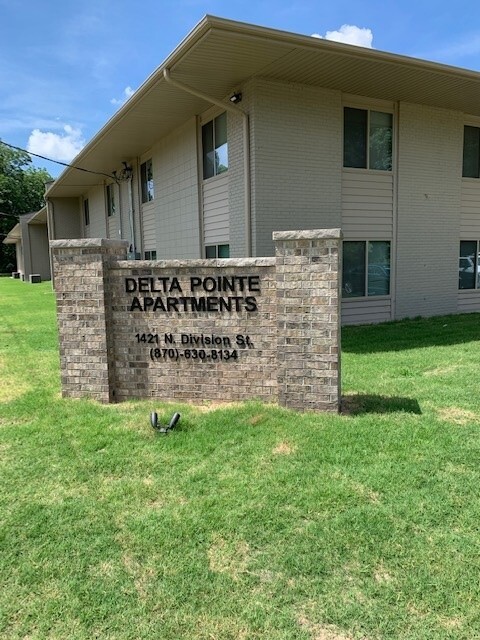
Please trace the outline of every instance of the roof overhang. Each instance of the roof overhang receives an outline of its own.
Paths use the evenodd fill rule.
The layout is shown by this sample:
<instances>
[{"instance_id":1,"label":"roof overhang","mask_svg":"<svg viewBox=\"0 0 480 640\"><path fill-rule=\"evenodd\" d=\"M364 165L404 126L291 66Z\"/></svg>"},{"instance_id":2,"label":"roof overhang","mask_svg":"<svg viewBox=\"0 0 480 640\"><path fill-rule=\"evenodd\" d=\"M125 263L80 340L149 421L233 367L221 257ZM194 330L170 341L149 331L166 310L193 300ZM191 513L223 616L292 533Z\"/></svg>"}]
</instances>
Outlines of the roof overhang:
<instances>
[{"instance_id":1,"label":"roof overhang","mask_svg":"<svg viewBox=\"0 0 480 640\"><path fill-rule=\"evenodd\" d=\"M46 206L41 209L35 212L24 214L20 216L20 220L22 223L26 223L30 225L42 225L47 224L47 208Z\"/></svg>"},{"instance_id":2,"label":"roof overhang","mask_svg":"<svg viewBox=\"0 0 480 640\"><path fill-rule=\"evenodd\" d=\"M3 244L15 244L22 240L22 229L27 225L47 225L47 209L46 206L38 211L19 215L19 222L14 226L3 240Z\"/></svg>"},{"instance_id":3,"label":"roof overhang","mask_svg":"<svg viewBox=\"0 0 480 640\"><path fill-rule=\"evenodd\" d=\"M15 244L21 240L21 226L19 223L14 226L3 240L3 244Z\"/></svg>"},{"instance_id":4,"label":"roof overhang","mask_svg":"<svg viewBox=\"0 0 480 640\"><path fill-rule=\"evenodd\" d=\"M328 88L346 93L395 102L403 101L450 109L480 117L480 73L440 64L374 50L206 16L95 136L73 161L74 165L103 175L67 168L47 190L47 197L80 196L88 187L101 183L125 160L130 160L144 154L158 140L192 117L205 111L211 104L168 83L164 78L164 69L169 69L172 78L190 86L218 100L224 100L247 80L255 76Z\"/></svg>"}]
</instances>

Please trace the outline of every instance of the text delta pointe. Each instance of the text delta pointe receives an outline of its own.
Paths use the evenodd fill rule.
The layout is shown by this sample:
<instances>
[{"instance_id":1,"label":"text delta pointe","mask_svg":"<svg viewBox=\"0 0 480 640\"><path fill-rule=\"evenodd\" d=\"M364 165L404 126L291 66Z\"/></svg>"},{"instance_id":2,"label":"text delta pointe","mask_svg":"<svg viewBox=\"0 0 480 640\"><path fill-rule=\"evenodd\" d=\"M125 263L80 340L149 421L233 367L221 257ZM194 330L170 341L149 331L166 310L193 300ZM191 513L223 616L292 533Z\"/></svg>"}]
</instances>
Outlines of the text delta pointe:
<instances>
[{"instance_id":1,"label":"text delta pointe","mask_svg":"<svg viewBox=\"0 0 480 640\"><path fill-rule=\"evenodd\" d=\"M192 312L210 313L214 312L255 312L258 308L256 296L251 294L260 293L260 276L249 276L237 275L233 276L209 276L205 277L193 276L181 282L177 277L125 277L125 293L142 294L150 295L134 295L129 306L129 311Z\"/></svg>"}]
</instances>

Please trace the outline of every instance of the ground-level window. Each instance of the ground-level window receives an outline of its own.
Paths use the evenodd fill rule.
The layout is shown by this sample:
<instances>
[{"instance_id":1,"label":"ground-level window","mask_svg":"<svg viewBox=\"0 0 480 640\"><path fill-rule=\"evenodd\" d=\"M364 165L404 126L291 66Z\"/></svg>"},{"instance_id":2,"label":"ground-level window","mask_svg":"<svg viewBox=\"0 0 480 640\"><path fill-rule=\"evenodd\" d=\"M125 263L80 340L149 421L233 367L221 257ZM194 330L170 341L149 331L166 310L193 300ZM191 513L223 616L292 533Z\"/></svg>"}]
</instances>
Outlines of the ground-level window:
<instances>
[{"instance_id":1,"label":"ground-level window","mask_svg":"<svg viewBox=\"0 0 480 640\"><path fill-rule=\"evenodd\" d=\"M220 174L226 172L228 168L227 120L227 114L224 112L202 126L202 144L203 166L203 178L207 179Z\"/></svg>"},{"instance_id":2,"label":"ground-level window","mask_svg":"<svg viewBox=\"0 0 480 640\"><path fill-rule=\"evenodd\" d=\"M140 170L141 176L141 183L142 203L146 203L152 201L154 198L153 168L152 159L151 158L145 162L141 164Z\"/></svg>"},{"instance_id":3,"label":"ground-level window","mask_svg":"<svg viewBox=\"0 0 480 640\"><path fill-rule=\"evenodd\" d=\"M472 126L464 126L464 133L463 156L463 162L462 177L480 178L480 128Z\"/></svg>"},{"instance_id":4,"label":"ground-level window","mask_svg":"<svg viewBox=\"0 0 480 640\"><path fill-rule=\"evenodd\" d=\"M148 250L150 251L145 251L145 260L156 260L157 258L157 254L156 250Z\"/></svg>"},{"instance_id":5,"label":"ground-level window","mask_svg":"<svg viewBox=\"0 0 480 640\"><path fill-rule=\"evenodd\" d=\"M205 247L205 255L207 259L214 258L230 258L230 248L228 244L220 244L218 245L210 245Z\"/></svg>"},{"instance_id":6,"label":"ground-level window","mask_svg":"<svg viewBox=\"0 0 480 640\"><path fill-rule=\"evenodd\" d=\"M344 167L359 168L388 171L392 171L392 148L393 114L370 110L344 107Z\"/></svg>"},{"instance_id":7,"label":"ground-level window","mask_svg":"<svg viewBox=\"0 0 480 640\"><path fill-rule=\"evenodd\" d=\"M89 203L88 199L84 199L83 203L84 223L85 227L88 227L90 224Z\"/></svg>"},{"instance_id":8,"label":"ground-level window","mask_svg":"<svg viewBox=\"0 0 480 640\"><path fill-rule=\"evenodd\" d=\"M115 203L114 184L109 184L111 185L107 185L106 189L107 209L107 213L108 217L114 216L115 212Z\"/></svg>"},{"instance_id":9,"label":"ground-level window","mask_svg":"<svg viewBox=\"0 0 480 640\"><path fill-rule=\"evenodd\" d=\"M386 295L390 295L390 241L343 241L343 250L342 295L345 298Z\"/></svg>"},{"instance_id":10,"label":"ground-level window","mask_svg":"<svg viewBox=\"0 0 480 640\"><path fill-rule=\"evenodd\" d=\"M480 289L480 275L479 252L479 241L476 240L460 241L459 266L459 289Z\"/></svg>"}]
</instances>

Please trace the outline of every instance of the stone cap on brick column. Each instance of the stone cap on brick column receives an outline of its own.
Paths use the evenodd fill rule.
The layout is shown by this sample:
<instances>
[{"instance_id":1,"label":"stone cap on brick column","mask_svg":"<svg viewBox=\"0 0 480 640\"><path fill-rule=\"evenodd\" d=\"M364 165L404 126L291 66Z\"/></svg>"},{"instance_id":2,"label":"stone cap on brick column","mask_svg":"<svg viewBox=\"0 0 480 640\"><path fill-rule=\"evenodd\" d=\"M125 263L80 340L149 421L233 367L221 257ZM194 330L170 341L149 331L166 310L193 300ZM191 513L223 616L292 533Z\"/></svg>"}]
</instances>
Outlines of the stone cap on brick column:
<instances>
[{"instance_id":1,"label":"stone cap on brick column","mask_svg":"<svg viewBox=\"0 0 480 640\"><path fill-rule=\"evenodd\" d=\"M84 239L63 239L53 240L49 242L51 249L70 248L99 248L124 249L130 244L125 240L117 240L101 238L86 238Z\"/></svg>"},{"instance_id":2,"label":"stone cap on brick column","mask_svg":"<svg viewBox=\"0 0 480 640\"><path fill-rule=\"evenodd\" d=\"M274 241L295 240L304 240L327 239L342 239L342 233L341 229L334 229L299 230L283 231L274 231L272 235Z\"/></svg>"}]
</instances>

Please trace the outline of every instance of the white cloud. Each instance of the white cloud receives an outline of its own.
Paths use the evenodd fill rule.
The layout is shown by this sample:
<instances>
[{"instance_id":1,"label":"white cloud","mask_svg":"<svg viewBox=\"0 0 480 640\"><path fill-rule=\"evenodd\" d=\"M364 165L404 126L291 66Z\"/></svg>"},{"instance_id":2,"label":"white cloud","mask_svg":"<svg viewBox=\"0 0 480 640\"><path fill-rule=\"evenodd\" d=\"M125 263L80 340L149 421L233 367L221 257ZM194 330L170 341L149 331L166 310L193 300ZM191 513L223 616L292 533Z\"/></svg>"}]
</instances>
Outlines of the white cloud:
<instances>
[{"instance_id":1,"label":"white cloud","mask_svg":"<svg viewBox=\"0 0 480 640\"><path fill-rule=\"evenodd\" d=\"M124 89L122 98L119 99L113 98L110 100L111 104L116 105L121 105L125 102L134 94L135 90L133 89L129 86L128 86Z\"/></svg>"},{"instance_id":2,"label":"white cloud","mask_svg":"<svg viewBox=\"0 0 480 640\"><path fill-rule=\"evenodd\" d=\"M314 37L342 43L355 45L368 48L372 48L373 36L371 29L367 28L361 28L354 25L343 24L338 30L332 31L327 31L324 36L316 33L312 34L312 37Z\"/></svg>"},{"instance_id":3,"label":"white cloud","mask_svg":"<svg viewBox=\"0 0 480 640\"><path fill-rule=\"evenodd\" d=\"M64 162L70 162L81 150L86 145L81 130L68 125L63 126L64 134L60 134L49 131L45 132L35 128L30 134L27 145L27 151L41 155L54 160L58 160Z\"/></svg>"}]
</instances>

